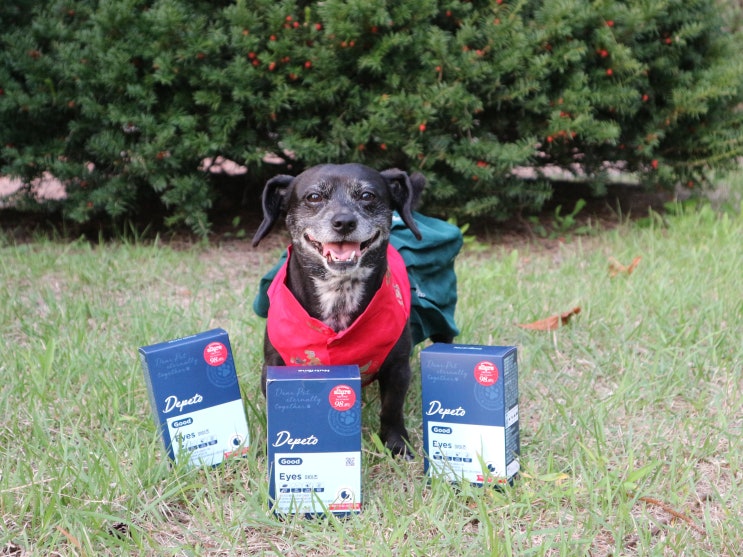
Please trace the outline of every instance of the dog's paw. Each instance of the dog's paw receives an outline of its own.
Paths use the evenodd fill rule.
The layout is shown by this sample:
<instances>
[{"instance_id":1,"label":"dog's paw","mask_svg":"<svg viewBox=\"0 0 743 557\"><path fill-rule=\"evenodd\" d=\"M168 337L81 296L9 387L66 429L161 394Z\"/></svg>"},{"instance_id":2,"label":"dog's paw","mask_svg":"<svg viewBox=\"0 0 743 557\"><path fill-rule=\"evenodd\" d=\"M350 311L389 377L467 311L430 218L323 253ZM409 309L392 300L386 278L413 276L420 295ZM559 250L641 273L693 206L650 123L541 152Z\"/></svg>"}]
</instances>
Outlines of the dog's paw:
<instances>
[{"instance_id":1,"label":"dog's paw","mask_svg":"<svg viewBox=\"0 0 743 557\"><path fill-rule=\"evenodd\" d=\"M407 461L411 461L414 459L415 455L410 447L409 442L406 437L399 435L390 435L384 442L385 448L395 457L399 457Z\"/></svg>"}]
</instances>

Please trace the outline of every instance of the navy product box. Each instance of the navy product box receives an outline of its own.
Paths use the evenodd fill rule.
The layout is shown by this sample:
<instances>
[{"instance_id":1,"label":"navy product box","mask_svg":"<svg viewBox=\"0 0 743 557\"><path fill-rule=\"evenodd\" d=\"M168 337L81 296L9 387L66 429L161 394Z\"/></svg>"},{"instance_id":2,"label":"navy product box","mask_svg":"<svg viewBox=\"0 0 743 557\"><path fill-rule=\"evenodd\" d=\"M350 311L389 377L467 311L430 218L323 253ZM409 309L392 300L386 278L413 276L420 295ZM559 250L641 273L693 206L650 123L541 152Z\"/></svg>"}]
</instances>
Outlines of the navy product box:
<instances>
[{"instance_id":1,"label":"navy product box","mask_svg":"<svg viewBox=\"0 0 743 557\"><path fill-rule=\"evenodd\" d=\"M276 515L301 514L313 516L324 515L329 512L340 517L360 512L362 503L361 490L361 384L359 368L355 365L338 366L267 366L266 397L270 504Z\"/></svg>"},{"instance_id":2,"label":"navy product box","mask_svg":"<svg viewBox=\"0 0 743 557\"><path fill-rule=\"evenodd\" d=\"M498 484L511 483L519 468L520 441L519 436L518 379L517 349L513 347L452 344L433 344L420 352L422 380L424 465L427 475L441 477L453 482L464 481L476 484L494 483Z\"/></svg>"},{"instance_id":3,"label":"navy product box","mask_svg":"<svg viewBox=\"0 0 743 557\"><path fill-rule=\"evenodd\" d=\"M215 465L230 457L245 455L249 445L249 432L228 335L224 329L214 329L199 334L138 348L152 408L169 458L176 463L187 461L190 466Z\"/></svg>"}]
</instances>

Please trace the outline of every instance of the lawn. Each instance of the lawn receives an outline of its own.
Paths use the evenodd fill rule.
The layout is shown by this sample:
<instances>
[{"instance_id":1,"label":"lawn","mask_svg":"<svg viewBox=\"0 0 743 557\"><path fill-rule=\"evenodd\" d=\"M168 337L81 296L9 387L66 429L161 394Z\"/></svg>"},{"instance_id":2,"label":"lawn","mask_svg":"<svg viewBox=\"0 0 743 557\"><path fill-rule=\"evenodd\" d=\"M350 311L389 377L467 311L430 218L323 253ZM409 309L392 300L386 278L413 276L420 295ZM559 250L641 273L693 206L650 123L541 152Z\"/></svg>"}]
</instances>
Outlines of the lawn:
<instances>
[{"instance_id":1,"label":"lawn","mask_svg":"<svg viewBox=\"0 0 743 557\"><path fill-rule=\"evenodd\" d=\"M512 487L500 491L425 481L421 456L408 463L385 456L374 439L379 401L375 386L365 392L363 512L347 520L275 519L268 510L264 401L259 386L263 321L250 309L259 277L274 263L282 240L258 251L239 240L211 244L162 242L156 238L95 243L43 238L21 243L0 237L0 555L557 555L739 555L743 541L743 229L740 207L684 206L605 229L562 231L563 241L520 242L471 244L457 261L460 298L457 313L462 343L516 345L519 350L522 472ZM168 467L151 413L136 348L219 326L229 331L253 438L248 457L214 469L189 470ZM422 442L420 384L416 374L406 408L408 427L419 456ZM536 331L517 327L579 306L581 312L556 331ZM642 258L632 273L620 269L638 257Z\"/></svg>"}]
</instances>

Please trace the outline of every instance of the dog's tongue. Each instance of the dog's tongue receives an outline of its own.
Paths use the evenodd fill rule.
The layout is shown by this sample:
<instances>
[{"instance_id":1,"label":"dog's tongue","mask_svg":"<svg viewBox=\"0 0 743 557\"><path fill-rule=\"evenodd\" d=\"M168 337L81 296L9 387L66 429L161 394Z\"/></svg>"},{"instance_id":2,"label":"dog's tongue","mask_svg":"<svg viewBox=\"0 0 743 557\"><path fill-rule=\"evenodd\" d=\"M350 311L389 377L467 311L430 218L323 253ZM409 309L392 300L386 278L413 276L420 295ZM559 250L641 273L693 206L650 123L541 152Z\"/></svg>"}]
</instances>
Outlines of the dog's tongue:
<instances>
[{"instance_id":1,"label":"dog's tongue","mask_svg":"<svg viewBox=\"0 0 743 557\"><path fill-rule=\"evenodd\" d=\"M332 242L323 244L323 256L326 258L337 261L349 261L360 254L360 243L356 242Z\"/></svg>"}]
</instances>

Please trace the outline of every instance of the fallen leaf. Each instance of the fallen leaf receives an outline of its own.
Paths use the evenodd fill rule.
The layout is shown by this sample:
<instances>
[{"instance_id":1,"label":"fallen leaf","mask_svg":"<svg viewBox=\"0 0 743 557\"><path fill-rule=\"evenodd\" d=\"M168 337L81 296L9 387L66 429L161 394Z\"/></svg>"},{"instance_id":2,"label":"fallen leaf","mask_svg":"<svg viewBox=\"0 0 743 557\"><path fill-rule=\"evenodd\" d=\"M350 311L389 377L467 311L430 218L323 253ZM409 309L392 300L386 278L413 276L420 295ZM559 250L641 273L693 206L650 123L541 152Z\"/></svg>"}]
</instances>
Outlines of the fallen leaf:
<instances>
[{"instance_id":1,"label":"fallen leaf","mask_svg":"<svg viewBox=\"0 0 743 557\"><path fill-rule=\"evenodd\" d=\"M121 522L117 522L107 531L109 535L122 539L127 536L131 536L129 525Z\"/></svg>"},{"instance_id":2,"label":"fallen leaf","mask_svg":"<svg viewBox=\"0 0 743 557\"><path fill-rule=\"evenodd\" d=\"M625 273L628 275L632 274L642 258L640 256L636 256L630 264L626 266L620 263L616 258L612 257L609 258L609 273L610 277L614 277L621 273Z\"/></svg>"},{"instance_id":3,"label":"fallen leaf","mask_svg":"<svg viewBox=\"0 0 743 557\"><path fill-rule=\"evenodd\" d=\"M554 315L547 318L526 324L518 324L519 327L530 330L549 331L557 329L559 326L567 324L572 316L581 313L581 307L576 307L559 315Z\"/></svg>"}]
</instances>

